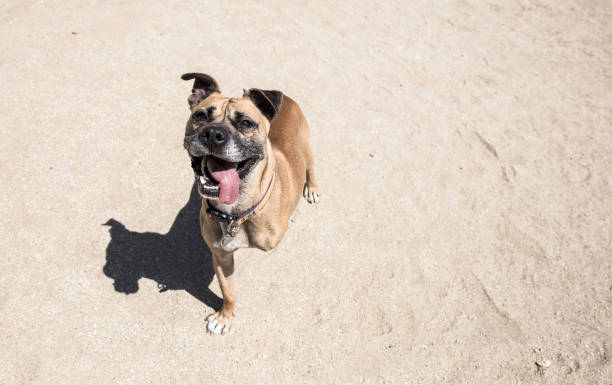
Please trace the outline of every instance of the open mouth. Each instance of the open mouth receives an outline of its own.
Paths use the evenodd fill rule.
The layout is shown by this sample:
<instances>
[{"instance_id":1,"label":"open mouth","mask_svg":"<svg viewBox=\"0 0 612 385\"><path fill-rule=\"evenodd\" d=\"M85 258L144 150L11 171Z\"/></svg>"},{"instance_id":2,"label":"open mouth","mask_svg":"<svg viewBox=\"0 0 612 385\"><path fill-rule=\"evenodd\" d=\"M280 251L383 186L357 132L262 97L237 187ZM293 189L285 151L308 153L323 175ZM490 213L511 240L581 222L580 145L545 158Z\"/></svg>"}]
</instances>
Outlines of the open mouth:
<instances>
[{"instance_id":1,"label":"open mouth","mask_svg":"<svg viewBox=\"0 0 612 385\"><path fill-rule=\"evenodd\" d=\"M204 157L191 157L191 164L195 174L200 194L204 197L209 198L218 198L223 204L231 204L235 202L238 196L240 180L244 178L252 169L257 162L259 158L248 158L240 162L230 162L214 156L209 155Z\"/></svg>"}]
</instances>

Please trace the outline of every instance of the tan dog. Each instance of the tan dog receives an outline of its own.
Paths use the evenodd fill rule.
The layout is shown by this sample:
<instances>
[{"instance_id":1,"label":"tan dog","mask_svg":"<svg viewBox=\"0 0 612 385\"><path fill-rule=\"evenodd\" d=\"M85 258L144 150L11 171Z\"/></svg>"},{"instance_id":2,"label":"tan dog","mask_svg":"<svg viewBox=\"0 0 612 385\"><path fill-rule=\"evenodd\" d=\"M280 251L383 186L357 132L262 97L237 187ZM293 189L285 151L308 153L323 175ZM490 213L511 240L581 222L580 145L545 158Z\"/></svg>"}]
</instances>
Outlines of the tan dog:
<instances>
[{"instance_id":1,"label":"tan dog","mask_svg":"<svg viewBox=\"0 0 612 385\"><path fill-rule=\"evenodd\" d=\"M183 80L195 79L191 95L188 99L191 110L191 114L186 126L184 145L190 156L200 194L203 198L200 216L201 233L212 253L213 266L219 282L223 297L223 305L220 311L208 316L208 331L215 334L224 334L229 331L233 319L236 300L231 277L234 270L234 251L239 248L253 247L268 251L279 243L287 229L290 217L298 203L301 190L309 203L317 202L319 197L313 171L313 160L309 142L309 126L299 106L291 99L280 92L255 89L246 90L242 98L229 98L221 95L216 81L206 74L190 73L182 76Z\"/></svg>"}]
</instances>

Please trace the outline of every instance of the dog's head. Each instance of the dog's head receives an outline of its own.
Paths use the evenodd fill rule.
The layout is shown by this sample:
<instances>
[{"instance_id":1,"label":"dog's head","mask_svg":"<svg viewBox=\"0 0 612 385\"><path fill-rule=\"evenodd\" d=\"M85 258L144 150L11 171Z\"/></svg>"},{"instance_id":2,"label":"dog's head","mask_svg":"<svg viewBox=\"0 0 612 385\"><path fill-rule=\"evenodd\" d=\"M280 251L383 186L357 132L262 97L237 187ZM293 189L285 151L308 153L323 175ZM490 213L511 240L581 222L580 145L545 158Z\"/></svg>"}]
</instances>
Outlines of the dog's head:
<instances>
[{"instance_id":1,"label":"dog's head","mask_svg":"<svg viewBox=\"0 0 612 385\"><path fill-rule=\"evenodd\" d=\"M183 80L195 79L192 92L188 99L191 112L185 131L184 145L190 156L199 191L204 198L217 199L226 204L233 204L238 197L241 182L266 155L266 142L271 120L279 113L282 100L282 92L256 89L245 91L242 98L231 98L222 96L215 80L208 75L196 73L189 73L182 76Z\"/></svg>"}]
</instances>

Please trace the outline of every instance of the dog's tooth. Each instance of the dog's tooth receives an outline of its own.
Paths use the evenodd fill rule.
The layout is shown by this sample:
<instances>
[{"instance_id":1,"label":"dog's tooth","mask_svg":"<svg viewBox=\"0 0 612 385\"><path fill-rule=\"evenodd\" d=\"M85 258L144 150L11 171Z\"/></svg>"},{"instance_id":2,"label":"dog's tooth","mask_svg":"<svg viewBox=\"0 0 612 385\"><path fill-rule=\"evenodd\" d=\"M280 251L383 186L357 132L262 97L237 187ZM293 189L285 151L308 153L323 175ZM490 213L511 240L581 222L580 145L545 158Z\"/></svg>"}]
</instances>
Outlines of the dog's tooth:
<instances>
[{"instance_id":1,"label":"dog's tooth","mask_svg":"<svg viewBox=\"0 0 612 385\"><path fill-rule=\"evenodd\" d=\"M201 183L204 184L206 183L206 178L205 180L204 176L200 176L200 178L199 178Z\"/></svg>"}]
</instances>

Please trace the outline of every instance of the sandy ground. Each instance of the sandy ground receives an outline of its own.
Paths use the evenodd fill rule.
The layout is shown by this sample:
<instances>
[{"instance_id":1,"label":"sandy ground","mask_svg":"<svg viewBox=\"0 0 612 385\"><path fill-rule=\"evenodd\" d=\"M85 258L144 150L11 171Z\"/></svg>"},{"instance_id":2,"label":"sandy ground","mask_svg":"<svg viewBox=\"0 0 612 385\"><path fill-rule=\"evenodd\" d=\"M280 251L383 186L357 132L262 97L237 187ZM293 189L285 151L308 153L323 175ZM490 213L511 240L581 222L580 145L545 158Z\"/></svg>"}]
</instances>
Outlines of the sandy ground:
<instances>
[{"instance_id":1,"label":"sandy ground","mask_svg":"<svg viewBox=\"0 0 612 385\"><path fill-rule=\"evenodd\" d=\"M0 384L206 384L612 384L612 4L608 1L460 1L447 4L418 1L396 3L312 1L292 2L150 2L3 1L0 7L0 120L1 222L0 329ZM226 95L241 95L242 88L280 89L300 103L310 121L322 201L317 207L301 202L281 246L269 253L246 249L237 254L238 315L229 337L209 337L202 320L219 303L218 288L209 266L210 258L197 227L198 196L191 194L192 174L182 141L190 85L178 77L192 70L214 75Z\"/></svg>"}]
</instances>

